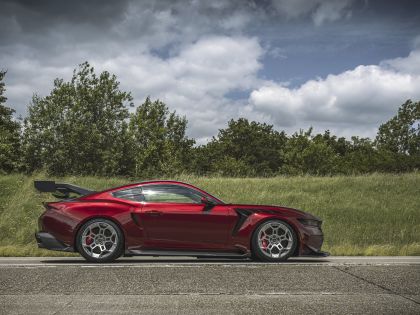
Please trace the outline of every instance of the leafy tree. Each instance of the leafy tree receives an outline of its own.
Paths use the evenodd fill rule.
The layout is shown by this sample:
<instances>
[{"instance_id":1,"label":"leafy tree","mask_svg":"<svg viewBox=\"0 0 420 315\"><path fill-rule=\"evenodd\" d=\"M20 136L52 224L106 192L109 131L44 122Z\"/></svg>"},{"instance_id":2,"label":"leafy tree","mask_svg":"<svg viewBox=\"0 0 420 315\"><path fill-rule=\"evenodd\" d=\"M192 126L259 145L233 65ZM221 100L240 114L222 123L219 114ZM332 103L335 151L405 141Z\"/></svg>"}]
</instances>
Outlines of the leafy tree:
<instances>
[{"instance_id":1,"label":"leafy tree","mask_svg":"<svg viewBox=\"0 0 420 315\"><path fill-rule=\"evenodd\" d=\"M347 149L345 154L344 154L339 162L339 172L343 174L360 174L374 172L379 170L378 168L380 160L380 155L374 146L372 141L368 138L361 138L353 136L351 137L351 141L347 141Z\"/></svg>"},{"instance_id":2,"label":"leafy tree","mask_svg":"<svg viewBox=\"0 0 420 315\"><path fill-rule=\"evenodd\" d=\"M338 138L327 130L322 134L318 134L312 138L312 141L316 143L325 143L334 153L333 165L329 171L329 174L357 174L373 172L378 169L380 160L378 151L376 150L372 141L368 138L351 137L351 141L347 140L343 137Z\"/></svg>"},{"instance_id":3,"label":"leafy tree","mask_svg":"<svg viewBox=\"0 0 420 315\"><path fill-rule=\"evenodd\" d=\"M397 114L387 122L380 126L376 139L376 145L382 158L378 167L382 171L404 172L420 168L420 102L414 102L408 100L398 108Z\"/></svg>"},{"instance_id":4,"label":"leafy tree","mask_svg":"<svg viewBox=\"0 0 420 315\"><path fill-rule=\"evenodd\" d=\"M158 100L152 102L149 97L130 116L125 104L132 100L130 93L121 91L116 77L105 71L97 76L93 68L87 62L80 65L69 82L56 78L51 94L43 98L35 94L29 107L29 116L25 119L23 139L19 139L21 125L13 120L13 110L3 105L6 101L3 80L5 73L0 71L0 170L8 172L17 168L22 155L25 167L29 171L43 168L55 175L73 174L88 175L134 175L138 177L151 177L191 172L202 175L217 174L224 176L269 176L277 174L304 174L321 175L344 174L360 174L378 171L385 172L404 172L420 168L420 102L407 101L400 107L396 116L380 126L375 142L367 138L353 137L349 140L331 134L329 129L322 134L312 135L312 129L296 133L289 137L285 133L274 130L272 125L241 119L229 121L227 128L219 130L218 135L205 145L194 147L195 140L186 137L187 119L169 111L165 103Z\"/></svg>"},{"instance_id":5,"label":"leafy tree","mask_svg":"<svg viewBox=\"0 0 420 315\"><path fill-rule=\"evenodd\" d=\"M196 157L198 169L222 174L232 176L259 175L265 176L274 174L281 165L283 161L281 151L286 142L286 136L284 132L280 133L274 130L272 125L260 123L254 121L250 122L244 118L240 118L237 120L230 120L226 129L220 129L217 138L213 138L205 147L200 149Z\"/></svg>"},{"instance_id":6,"label":"leafy tree","mask_svg":"<svg viewBox=\"0 0 420 315\"><path fill-rule=\"evenodd\" d=\"M174 112L170 112L167 106L162 102L158 100L152 102L148 96L143 104L138 107L135 113L130 116L129 132L134 144L134 156L135 166L134 175L144 177L152 177L160 175L171 175L180 173L186 170L190 161L191 149L195 142L186 136L187 121L185 117L180 117Z\"/></svg>"},{"instance_id":7,"label":"leafy tree","mask_svg":"<svg viewBox=\"0 0 420 315\"><path fill-rule=\"evenodd\" d=\"M376 139L377 146L382 149L390 150L391 152L412 155L420 155L420 102L412 102L411 100L407 100L404 104L401 105L396 116L395 116L388 121L380 126Z\"/></svg>"},{"instance_id":8,"label":"leafy tree","mask_svg":"<svg viewBox=\"0 0 420 315\"><path fill-rule=\"evenodd\" d=\"M285 174L301 174L324 175L329 175L336 172L335 168L337 160L336 154L325 138L319 135L313 138L311 137L312 129L311 127L307 132L301 131L292 135L288 140L284 150L285 162L280 171Z\"/></svg>"},{"instance_id":9,"label":"leafy tree","mask_svg":"<svg viewBox=\"0 0 420 315\"><path fill-rule=\"evenodd\" d=\"M337 138L337 136L331 134L329 130L325 130L324 134L318 134L313 137L313 141L318 142L324 142L339 156L343 156L347 153L349 146L349 144L347 140L343 137Z\"/></svg>"},{"instance_id":10,"label":"leafy tree","mask_svg":"<svg viewBox=\"0 0 420 315\"><path fill-rule=\"evenodd\" d=\"M3 82L6 72L4 71L0 71L0 171L7 172L17 170L20 164L20 124L13 119L13 114L15 110L4 105L8 99L4 96L5 90L5 83Z\"/></svg>"},{"instance_id":11,"label":"leafy tree","mask_svg":"<svg viewBox=\"0 0 420 315\"><path fill-rule=\"evenodd\" d=\"M54 87L49 96L43 97L35 95L29 107L29 114L25 121L24 139L26 167L28 171L44 168L50 173L59 175L68 174L80 174L101 175L126 174L128 165L130 161L126 146L130 146L128 136L126 135L127 125L125 121L129 116L125 103L132 100L130 93L121 91L116 77L105 71L97 76L93 68L86 62L74 70L72 79L68 82L58 78L54 82Z\"/></svg>"}]
</instances>

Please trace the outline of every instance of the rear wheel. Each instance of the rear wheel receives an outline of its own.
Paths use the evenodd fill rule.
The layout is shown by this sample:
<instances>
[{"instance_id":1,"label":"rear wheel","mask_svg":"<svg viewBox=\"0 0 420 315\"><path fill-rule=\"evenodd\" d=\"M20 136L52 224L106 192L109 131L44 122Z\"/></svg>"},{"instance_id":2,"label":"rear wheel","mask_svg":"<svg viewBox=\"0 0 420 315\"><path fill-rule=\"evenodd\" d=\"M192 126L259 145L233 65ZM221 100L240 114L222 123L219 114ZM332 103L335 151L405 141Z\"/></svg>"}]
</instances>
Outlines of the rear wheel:
<instances>
[{"instance_id":1,"label":"rear wheel","mask_svg":"<svg viewBox=\"0 0 420 315\"><path fill-rule=\"evenodd\" d=\"M252 238L252 252L254 257L262 261L279 262L287 260L295 251L298 242L296 234L291 226L283 221L279 220L268 220L270 221L263 222L256 230Z\"/></svg>"},{"instance_id":2,"label":"rear wheel","mask_svg":"<svg viewBox=\"0 0 420 315\"><path fill-rule=\"evenodd\" d=\"M124 242L123 235L119 227L113 222L107 219L97 218L99 219L94 219L87 222L80 228L77 234L76 239L77 248L79 252L86 260L99 263L112 261L120 257L124 249Z\"/></svg>"}]
</instances>

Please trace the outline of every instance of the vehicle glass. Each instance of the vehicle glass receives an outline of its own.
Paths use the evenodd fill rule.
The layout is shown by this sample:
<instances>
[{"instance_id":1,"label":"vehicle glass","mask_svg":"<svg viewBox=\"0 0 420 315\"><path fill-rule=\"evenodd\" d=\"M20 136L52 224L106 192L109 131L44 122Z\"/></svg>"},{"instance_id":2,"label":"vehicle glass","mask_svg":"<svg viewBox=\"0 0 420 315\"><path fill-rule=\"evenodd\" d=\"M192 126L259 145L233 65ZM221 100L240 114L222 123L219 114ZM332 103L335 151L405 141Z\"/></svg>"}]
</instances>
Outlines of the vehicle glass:
<instances>
[{"instance_id":1,"label":"vehicle glass","mask_svg":"<svg viewBox=\"0 0 420 315\"><path fill-rule=\"evenodd\" d=\"M201 200L205 195L198 191L185 187L177 185L158 185L148 185L142 186L143 190L144 201L149 202L175 203L194 203L199 204L203 202Z\"/></svg>"},{"instance_id":2,"label":"vehicle glass","mask_svg":"<svg viewBox=\"0 0 420 315\"><path fill-rule=\"evenodd\" d=\"M126 189L114 192L112 194L114 197L127 200L135 201L139 202L144 201L144 197L142 193L142 188L140 187L134 187L132 188Z\"/></svg>"}]
</instances>

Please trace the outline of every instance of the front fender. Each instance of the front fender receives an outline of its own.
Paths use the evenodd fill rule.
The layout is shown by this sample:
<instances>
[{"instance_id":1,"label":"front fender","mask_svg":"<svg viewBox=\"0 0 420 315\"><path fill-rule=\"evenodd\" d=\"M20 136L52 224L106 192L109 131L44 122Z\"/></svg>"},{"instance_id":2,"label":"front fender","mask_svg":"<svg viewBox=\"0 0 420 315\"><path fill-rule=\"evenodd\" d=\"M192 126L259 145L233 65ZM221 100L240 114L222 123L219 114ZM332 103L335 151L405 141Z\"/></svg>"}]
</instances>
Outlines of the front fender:
<instances>
[{"instance_id":1,"label":"front fender","mask_svg":"<svg viewBox=\"0 0 420 315\"><path fill-rule=\"evenodd\" d=\"M283 216L279 214L265 213L261 212L259 213L253 213L249 215L242 225L232 237L233 246L238 248L245 249L245 248L249 251L251 251L252 237L258 226L265 222L269 220L275 219L280 220L288 224L292 227L298 238L297 252L300 252L300 247L304 240L304 236L300 228L300 223L296 218Z\"/></svg>"}]
</instances>

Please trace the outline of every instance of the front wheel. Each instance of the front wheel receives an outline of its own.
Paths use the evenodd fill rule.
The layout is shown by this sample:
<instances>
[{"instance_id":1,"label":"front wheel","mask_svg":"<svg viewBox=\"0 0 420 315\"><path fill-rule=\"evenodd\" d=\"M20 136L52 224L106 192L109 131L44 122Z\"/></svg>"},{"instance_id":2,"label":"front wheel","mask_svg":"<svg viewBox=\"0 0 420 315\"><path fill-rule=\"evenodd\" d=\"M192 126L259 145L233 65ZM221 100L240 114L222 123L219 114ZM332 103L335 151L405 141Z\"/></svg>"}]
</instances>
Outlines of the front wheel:
<instances>
[{"instance_id":1,"label":"front wheel","mask_svg":"<svg viewBox=\"0 0 420 315\"><path fill-rule=\"evenodd\" d=\"M279 262L287 260L295 251L298 242L296 233L290 225L280 220L274 219L262 223L256 230L252 238L252 251L254 256L259 260L271 262Z\"/></svg>"},{"instance_id":2,"label":"front wheel","mask_svg":"<svg viewBox=\"0 0 420 315\"><path fill-rule=\"evenodd\" d=\"M113 222L107 219L98 218L89 221L82 225L77 234L76 239L76 243L78 251L86 260L99 263L110 262L120 257L124 249L124 242L123 235L119 227Z\"/></svg>"}]
</instances>

